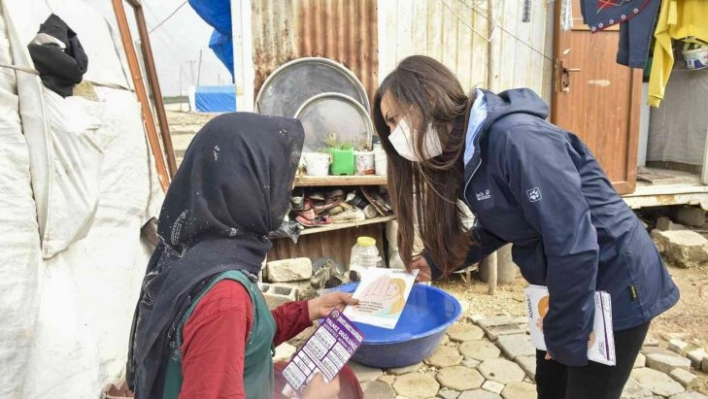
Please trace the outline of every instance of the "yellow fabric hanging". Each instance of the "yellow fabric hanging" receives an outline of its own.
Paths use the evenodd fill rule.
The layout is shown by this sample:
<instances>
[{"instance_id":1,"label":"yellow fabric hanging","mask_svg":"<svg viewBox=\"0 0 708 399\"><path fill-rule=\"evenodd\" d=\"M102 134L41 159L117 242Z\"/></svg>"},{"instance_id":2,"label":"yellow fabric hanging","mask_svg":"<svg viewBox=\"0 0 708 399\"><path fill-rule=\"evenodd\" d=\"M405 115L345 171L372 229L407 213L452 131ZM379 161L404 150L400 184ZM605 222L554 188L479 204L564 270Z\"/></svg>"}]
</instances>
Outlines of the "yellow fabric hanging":
<instances>
[{"instance_id":1,"label":"yellow fabric hanging","mask_svg":"<svg viewBox=\"0 0 708 399\"><path fill-rule=\"evenodd\" d=\"M663 99L665 90L674 62L672 46L672 39L677 40L689 37L694 37L704 42L708 42L708 0L663 0L657 21L657 25L654 35L656 42L654 49L652 67L649 82L649 93L648 104L653 107L658 107Z\"/></svg>"}]
</instances>

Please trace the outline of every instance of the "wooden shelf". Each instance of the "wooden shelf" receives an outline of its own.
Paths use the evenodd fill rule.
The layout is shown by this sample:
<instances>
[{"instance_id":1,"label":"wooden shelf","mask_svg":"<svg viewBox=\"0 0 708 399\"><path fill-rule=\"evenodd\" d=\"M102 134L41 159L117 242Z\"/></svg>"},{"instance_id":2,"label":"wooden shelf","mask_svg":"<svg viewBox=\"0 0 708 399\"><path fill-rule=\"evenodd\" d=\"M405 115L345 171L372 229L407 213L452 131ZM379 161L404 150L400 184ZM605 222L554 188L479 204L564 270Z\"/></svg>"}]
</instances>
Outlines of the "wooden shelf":
<instances>
[{"instance_id":1,"label":"wooden shelf","mask_svg":"<svg viewBox=\"0 0 708 399\"><path fill-rule=\"evenodd\" d=\"M301 176L296 179L295 183L296 187L334 186L362 186L385 185L387 184L387 176L367 175L365 176Z\"/></svg>"},{"instance_id":2,"label":"wooden shelf","mask_svg":"<svg viewBox=\"0 0 708 399\"><path fill-rule=\"evenodd\" d=\"M378 217L357 222L352 222L333 224L317 227L306 228L300 232L300 235L307 235L330 231L349 228L379 223L384 223L395 219L395 216L392 215L388 216Z\"/></svg>"}]
</instances>

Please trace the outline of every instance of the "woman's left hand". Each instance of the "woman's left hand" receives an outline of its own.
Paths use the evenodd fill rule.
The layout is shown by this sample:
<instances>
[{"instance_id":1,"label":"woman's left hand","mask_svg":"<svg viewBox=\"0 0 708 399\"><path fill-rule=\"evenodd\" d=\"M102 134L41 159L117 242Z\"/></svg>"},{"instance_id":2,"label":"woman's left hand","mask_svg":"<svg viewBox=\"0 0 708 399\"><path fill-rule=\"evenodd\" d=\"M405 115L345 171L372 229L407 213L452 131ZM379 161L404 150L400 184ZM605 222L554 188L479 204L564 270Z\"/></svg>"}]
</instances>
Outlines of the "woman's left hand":
<instances>
[{"instance_id":1,"label":"woman's left hand","mask_svg":"<svg viewBox=\"0 0 708 399\"><path fill-rule=\"evenodd\" d=\"M345 306L358 304L358 300L353 298L352 294L340 292L331 292L308 301L308 306L309 318L313 321L328 316L331 311L335 309L343 310Z\"/></svg>"}]
</instances>

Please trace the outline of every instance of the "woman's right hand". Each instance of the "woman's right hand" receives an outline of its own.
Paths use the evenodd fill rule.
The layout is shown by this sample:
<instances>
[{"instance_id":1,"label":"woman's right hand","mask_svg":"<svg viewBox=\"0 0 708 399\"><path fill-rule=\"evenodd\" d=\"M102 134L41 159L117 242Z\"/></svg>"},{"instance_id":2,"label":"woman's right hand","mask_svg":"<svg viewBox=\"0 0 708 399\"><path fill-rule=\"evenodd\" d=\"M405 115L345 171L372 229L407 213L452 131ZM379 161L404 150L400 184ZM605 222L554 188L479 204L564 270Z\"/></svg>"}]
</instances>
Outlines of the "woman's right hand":
<instances>
[{"instance_id":1,"label":"woman's right hand","mask_svg":"<svg viewBox=\"0 0 708 399\"><path fill-rule=\"evenodd\" d=\"M302 399L337 399L340 389L339 378L338 374L330 383L325 383L321 373L316 373L308 384L303 392Z\"/></svg>"},{"instance_id":2,"label":"woman's right hand","mask_svg":"<svg viewBox=\"0 0 708 399\"><path fill-rule=\"evenodd\" d=\"M430 282L432 277L431 271L431 267L423 256L418 257L413 259L412 263L409 266L410 271L419 270L419 272L416 278L416 282Z\"/></svg>"}]
</instances>

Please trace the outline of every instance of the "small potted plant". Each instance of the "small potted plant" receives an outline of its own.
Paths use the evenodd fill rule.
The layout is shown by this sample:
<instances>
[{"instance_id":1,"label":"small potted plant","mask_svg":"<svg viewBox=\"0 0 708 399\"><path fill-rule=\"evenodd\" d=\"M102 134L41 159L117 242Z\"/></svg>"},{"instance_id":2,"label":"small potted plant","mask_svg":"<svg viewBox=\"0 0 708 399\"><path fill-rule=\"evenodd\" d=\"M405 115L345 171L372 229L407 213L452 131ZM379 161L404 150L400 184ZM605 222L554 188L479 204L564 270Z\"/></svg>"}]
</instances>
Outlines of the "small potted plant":
<instances>
[{"instance_id":1,"label":"small potted plant","mask_svg":"<svg viewBox=\"0 0 708 399\"><path fill-rule=\"evenodd\" d=\"M332 155L331 174L334 175L353 175L355 171L355 158L353 146L351 143L341 142L337 139L336 133L330 133L327 137L326 141L327 147L327 151Z\"/></svg>"}]
</instances>

